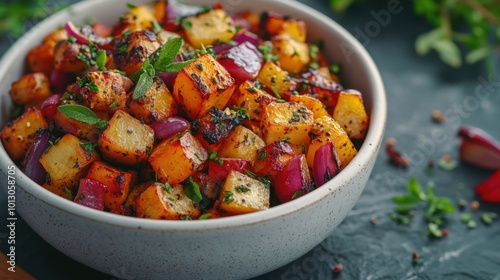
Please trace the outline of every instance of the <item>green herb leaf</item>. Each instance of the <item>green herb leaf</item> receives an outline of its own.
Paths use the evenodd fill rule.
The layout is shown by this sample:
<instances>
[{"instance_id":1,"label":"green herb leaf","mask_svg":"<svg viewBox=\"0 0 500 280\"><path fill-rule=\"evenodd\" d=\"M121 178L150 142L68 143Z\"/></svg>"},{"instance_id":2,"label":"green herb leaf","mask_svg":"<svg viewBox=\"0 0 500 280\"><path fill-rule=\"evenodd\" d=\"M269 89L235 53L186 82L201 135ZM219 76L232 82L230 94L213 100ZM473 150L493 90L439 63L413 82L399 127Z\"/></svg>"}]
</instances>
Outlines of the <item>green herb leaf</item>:
<instances>
[{"instance_id":1,"label":"green herb leaf","mask_svg":"<svg viewBox=\"0 0 500 280\"><path fill-rule=\"evenodd\" d=\"M182 46L184 41L181 37L177 37L169 40L160 48L158 54L158 58L154 61L153 62L154 68L159 72L164 72L162 70L172 63L175 58L178 54L180 49Z\"/></svg>"},{"instance_id":2,"label":"green herb leaf","mask_svg":"<svg viewBox=\"0 0 500 280\"><path fill-rule=\"evenodd\" d=\"M292 200L300 196L301 194L301 190L298 190L294 192L291 198Z\"/></svg>"},{"instance_id":3,"label":"green herb leaf","mask_svg":"<svg viewBox=\"0 0 500 280\"><path fill-rule=\"evenodd\" d=\"M269 189L271 185L271 183L269 179L265 177L258 177L258 180L262 183L263 183L266 189Z\"/></svg>"},{"instance_id":4,"label":"green herb leaf","mask_svg":"<svg viewBox=\"0 0 500 280\"><path fill-rule=\"evenodd\" d=\"M409 180L407 187L408 190L410 194L414 197L419 199L420 200L425 200L426 198L426 196L422 191L421 187L419 183L414 176Z\"/></svg>"},{"instance_id":5,"label":"green herb leaf","mask_svg":"<svg viewBox=\"0 0 500 280\"><path fill-rule=\"evenodd\" d=\"M203 220L208 219L211 217L211 213L206 213L202 214L199 218L199 220Z\"/></svg>"},{"instance_id":6,"label":"green herb leaf","mask_svg":"<svg viewBox=\"0 0 500 280\"><path fill-rule=\"evenodd\" d=\"M214 161L220 165L224 164L222 159L217 157L217 153L214 151L208 151L209 157L210 160Z\"/></svg>"},{"instance_id":7,"label":"green herb leaf","mask_svg":"<svg viewBox=\"0 0 500 280\"><path fill-rule=\"evenodd\" d=\"M145 73L141 74L134 90L133 95L133 99L135 100L139 98L143 97L150 87L153 85L154 81L153 77L148 74L149 73L143 72Z\"/></svg>"},{"instance_id":8,"label":"green herb leaf","mask_svg":"<svg viewBox=\"0 0 500 280\"><path fill-rule=\"evenodd\" d=\"M412 205L417 203L421 200L417 197L410 195L401 195L399 196L394 196L392 199L393 202L397 204L408 205Z\"/></svg>"},{"instance_id":9,"label":"green herb leaf","mask_svg":"<svg viewBox=\"0 0 500 280\"><path fill-rule=\"evenodd\" d=\"M428 233L430 236L438 238L442 237L442 231L440 230L438 225L433 223L429 223L428 226Z\"/></svg>"},{"instance_id":10,"label":"green herb leaf","mask_svg":"<svg viewBox=\"0 0 500 280\"><path fill-rule=\"evenodd\" d=\"M101 120L93 111L86 107L81 105L73 104L69 104L65 105L62 105L58 106L58 110L62 113L70 118L78 121L81 122L89 124L94 125L100 122Z\"/></svg>"},{"instance_id":11,"label":"green herb leaf","mask_svg":"<svg viewBox=\"0 0 500 280\"><path fill-rule=\"evenodd\" d=\"M243 169L246 174L250 177L254 179L258 178L257 177L257 175L249 170L245 169Z\"/></svg>"},{"instance_id":12,"label":"green herb leaf","mask_svg":"<svg viewBox=\"0 0 500 280\"><path fill-rule=\"evenodd\" d=\"M193 201L197 203L198 203L202 200L202 196L201 194L199 185L195 182L193 180L191 176L188 179L187 185L186 183L184 186L184 191L187 197L191 199Z\"/></svg>"},{"instance_id":13,"label":"green herb leaf","mask_svg":"<svg viewBox=\"0 0 500 280\"><path fill-rule=\"evenodd\" d=\"M480 217L482 222L487 225L490 225L493 221L493 220L497 218L497 214L493 212L483 212Z\"/></svg>"},{"instance_id":14,"label":"green herb leaf","mask_svg":"<svg viewBox=\"0 0 500 280\"><path fill-rule=\"evenodd\" d=\"M169 65L164 68L159 69L158 72L163 73L172 73L180 71L182 69L193 62L193 60L188 60L186 61L180 62L176 62Z\"/></svg>"},{"instance_id":15,"label":"green herb leaf","mask_svg":"<svg viewBox=\"0 0 500 280\"><path fill-rule=\"evenodd\" d=\"M256 159L261 160L262 160L266 158L266 150L262 150L262 151L258 153L258 158Z\"/></svg>"},{"instance_id":16,"label":"green herb leaf","mask_svg":"<svg viewBox=\"0 0 500 280\"><path fill-rule=\"evenodd\" d=\"M228 204L233 201L233 193L230 191L225 191L224 194L223 202L227 204Z\"/></svg>"},{"instance_id":17,"label":"green herb leaf","mask_svg":"<svg viewBox=\"0 0 500 280\"><path fill-rule=\"evenodd\" d=\"M96 64L99 70L104 70L106 69L105 66L107 60L106 51L104 50L102 50L98 52L96 58Z\"/></svg>"},{"instance_id":18,"label":"green herb leaf","mask_svg":"<svg viewBox=\"0 0 500 280\"><path fill-rule=\"evenodd\" d=\"M85 151L88 155L92 156L92 155L94 151L94 149L96 145L90 142L80 142L80 145Z\"/></svg>"}]
</instances>

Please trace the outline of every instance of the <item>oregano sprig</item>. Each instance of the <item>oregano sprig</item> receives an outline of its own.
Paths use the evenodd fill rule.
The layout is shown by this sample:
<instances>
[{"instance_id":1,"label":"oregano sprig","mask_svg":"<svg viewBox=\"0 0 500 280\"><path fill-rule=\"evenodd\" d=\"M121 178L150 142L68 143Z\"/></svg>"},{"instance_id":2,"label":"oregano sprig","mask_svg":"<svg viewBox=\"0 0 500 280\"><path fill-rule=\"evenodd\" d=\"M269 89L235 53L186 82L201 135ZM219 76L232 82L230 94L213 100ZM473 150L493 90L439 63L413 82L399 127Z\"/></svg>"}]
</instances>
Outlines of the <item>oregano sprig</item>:
<instances>
[{"instance_id":1,"label":"oregano sprig","mask_svg":"<svg viewBox=\"0 0 500 280\"><path fill-rule=\"evenodd\" d=\"M183 40L180 36L169 40L163 45L149 58L144 61L140 70L131 75L131 80L137 83L133 95L133 99L141 98L152 85L154 81L155 76L161 73L168 73L177 72L193 61L191 60L180 62L174 62L174 60L178 54L183 44Z\"/></svg>"}]
</instances>

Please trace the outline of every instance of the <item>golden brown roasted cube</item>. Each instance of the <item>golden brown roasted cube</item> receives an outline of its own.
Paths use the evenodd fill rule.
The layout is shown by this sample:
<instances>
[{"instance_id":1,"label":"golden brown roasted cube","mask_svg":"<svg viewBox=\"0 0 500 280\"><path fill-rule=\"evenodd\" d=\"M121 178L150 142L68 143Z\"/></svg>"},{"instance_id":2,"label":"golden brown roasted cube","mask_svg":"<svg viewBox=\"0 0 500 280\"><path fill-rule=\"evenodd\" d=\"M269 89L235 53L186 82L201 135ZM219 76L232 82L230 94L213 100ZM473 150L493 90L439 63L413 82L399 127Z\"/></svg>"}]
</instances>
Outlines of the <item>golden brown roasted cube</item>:
<instances>
[{"instance_id":1,"label":"golden brown roasted cube","mask_svg":"<svg viewBox=\"0 0 500 280\"><path fill-rule=\"evenodd\" d=\"M129 76L136 72L141 68L144 61L145 60L160 47L160 43L155 33L145 30L140 30L117 37L113 43L114 48L113 55L113 60L116 67L120 70L125 72Z\"/></svg>"},{"instance_id":2,"label":"golden brown roasted cube","mask_svg":"<svg viewBox=\"0 0 500 280\"><path fill-rule=\"evenodd\" d=\"M284 103L275 102L270 104L265 108L262 120L261 121L261 130L264 140L268 145L275 142L282 141L288 142L291 146L295 153L300 154L309 145L310 139L308 134L312 129L314 120L312 112L304 106L297 103L292 103L288 102Z\"/></svg>"},{"instance_id":3,"label":"golden brown roasted cube","mask_svg":"<svg viewBox=\"0 0 500 280\"><path fill-rule=\"evenodd\" d=\"M243 126L239 125L231 132L227 138L220 147L217 152L218 157L226 158L240 158L249 160L253 164L257 156L257 151L265 146L265 142L257 135L249 129Z\"/></svg>"},{"instance_id":4,"label":"golden brown roasted cube","mask_svg":"<svg viewBox=\"0 0 500 280\"><path fill-rule=\"evenodd\" d=\"M51 95L50 84L48 77L44 73L38 72L24 75L20 79L13 83L9 92L13 102L19 105L24 105L31 102L38 100L43 100Z\"/></svg>"},{"instance_id":5,"label":"golden brown roasted cube","mask_svg":"<svg viewBox=\"0 0 500 280\"><path fill-rule=\"evenodd\" d=\"M235 88L235 80L222 65L220 65L210 54L205 54L194 60L192 63L180 70L174 83L173 95L180 106L189 118L194 119L198 118L207 112L210 108L215 107L222 109L226 106Z\"/></svg>"},{"instance_id":6,"label":"golden brown roasted cube","mask_svg":"<svg viewBox=\"0 0 500 280\"><path fill-rule=\"evenodd\" d=\"M148 5L137 5L137 6L130 8L125 14L121 16L116 24L113 29L113 34L116 35L122 34L121 33L126 30L133 32L143 30L151 30L153 27L153 22L157 20L154 15L152 6Z\"/></svg>"},{"instance_id":7,"label":"golden brown roasted cube","mask_svg":"<svg viewBox=\"0 0 500 280\"><path fill-rule=\"evenodd\" d=\"M100 135L101 131L93 125L78 121L69 117L62 113L57 109L53 118L53 122L56 128L62 132L71 134L76 136L79 138L88 140L92 142L96 142Z\"/></svg>"},{"instance_id":8,"label":"golden brown roasted cube","mask_svg":"<svg viewBox=\"0 0 500 280\"><path fill-rule=\"evenodd\" d=\"M282 141L273 143L262 148L257 151L257 158L253 164L252 171L259 176L263 176L272 177L285 168L288 162L296 156L296 155L291 146L287 143Z\"/></svg>"},{"instance_id":9,"label":"golden brown roasted cube","mask_svg":"<svg viewBox=\"0 0 500 280\"><path fill-rule=\"evenodd\" d=\"M348 134L349 138L354 139L362 139L365 137L368 125L368 116L365 109L362 96L360 92L355 90L345 90L340 92L338 100L333 113L333 117Z\"/></svg>"},{"instance_id":10,"label":"golden brown roasted cube","mask_svg":"<svg viewBox=\"0 0 500 280\"><path fill-rule=\"evenodd\" d=\"M303 81L300 87L301 91L300 94L306 95L310 95L316 98L322 102L326 107L328 112L331 113L336 106L339 94L342 89L341 85L335 82L317 70L310 70L304 73L303 73L301 77Z\"/></svg>"},{"instance_id":11,"label":"golden brown roasted cube","mask_svg":"<svg viewBox=\"0 0 500 280\"><path fill-rule=\"evenodd\" d=\"M280 36L276 36L272 38L273 48L273 53L279 55L278 61L281 68L286 71L293 73L294 72L298 72L302 70L307 66L310 61L309 52L309 47L307 43L299 41L291 37Z\"/></svg>"},{"instance_id":12,"label":"golden brown roasted cube","mask_svg":"<svg viewBox=\"0 0 500 280\"><path fill-rule=\"evenodd\" d=\"M200 215L200 211L199 206L186 196L184 192L183 186L179 184L170 186L165 186L163 183L145 183L147 187L142 187L140 192L135 199L134 204L135 213L137 217L155 219L179 220L188 218L193 219L197 219Z\"/></svg>"},{"instance_id":13,"label":"golden brown roasted cube","mask_svg":"<svg viewBox=\"0 0 500 280\"><path fill-rule=\"evenodd\" d=\"M178 108L177 103L163 81L155 76L153 85L146 91L143 97L136 99L131 98L129 105L129 113L138 119L143 121L147 124L160 120L166 119L174 115L178 112Z\"/></svg>"},{"instance_id":14,"label":"golden brown roasted cube","mask_svg":"<svg viewBox=\"0 0 500 280\"><path fill-rule=\"evenodd\" d=\"M189 132L184 132L163 141L155 147L149 159L149 163L156 172L158 180L163 183L167 182L172 185L177 184L185 180L192 174L200 169L205 161L208 159L208 154L197 139Z\"/></svg>"},{"instance_id":15,"label":"golden brown roasted cube","mask_svg":"<svg viewBox=\"0 0 500 280\"><path fill-rule=\"evenodd\" d=\"M124 171L109 165L101 161L95 161L90 167L86 176L86 178L92 179L106 185L104 197L104 207L112 212L120 209L121 205L125 202L131 188L137 179L137 174L133 171Z\"/></svg>"},{"instance_id":16,"label":"golden brown roasted cube","mask_svg":"<svg viewBox=\"0 0 500 280\"><path fill-rule=\"evenodd\" d=\"M118 109L110 120L107 128L99 138L98 141L99 148L104 157L107 159L121 164L132 165L147 161L148 158L154 144L154 131L148 126L142 123L138 120L134 118L124 111L119 110Z\"/></svg>"},{"instance_id":17,"label":"golden brown roasted cube","mask_svg":"<svg viewBox=\"0 0 500 280\"><path fill-rule=\"evenodd\" d=\"M284 98L289 95L297 88L297 83L289 76L287 71L284 70L274 63L269 61L264 64L261 69L257 77L257 79L261 81L262 84L266 86L266 90L271 94L275 94L275 90Z\"/></svg>"},{"instance_id":18,"label":"golden brown roasted cube","mask_svg":"<svg viewBox=\"0 0 500 280\"><path fill-rule=\"evenodd\" d=\"M47 122L40 111L35 108L30 108L22 115L6 126L0 134L3 146L11 158L15 161L22 160L33 143L36 132L40 129L45 129L49 126Z\"/></svg>"},{"instance_id":19,"label":"golden brown roasted cube","mask_svg":"<svg viewBox=\"0 0 500 280\"><path fill-rule=\"evenodd\" d=\"M80 179L84 177L89 167L94 161L99 159L98 153L93 148L89 150L83 142L75 136L70 134L66 134L61 138L43 154L39 161L48 174L46 183L51 186L49 189L55 193L60 195L68 190L72 191L77 186Z\"/></svg>"},{"instance_id":20,"label":"golden brown roasted cube","mask_svg":"<svg viewBox=\"0 0 500 280\"><path fill-rule=\"evenodd\" d=\"M277 101L277 98L256 87L251 81L245 81L236 89L231 98L228 105L239 107L245 109L250 118L251 121L256 121L260 122L264 108L269 104L273 102Z\"/></svg>"},{"instance_id":21,"label":"golden brown roasted cube","mask_svg":"<svg viewBox=\"0 0 500 280\"><path fill-rule=\"evenodd\" d=\"M57 43L61 40L66 40L68 37L67 32L63 29L55 31L46 36L42 44L30 50L27 56L27 61L29 68L31 72L42 72L46 75L49 76L54 68L55 57L54 56L54 48Z\"/></svg>"},{"instance_id":22,"label":"golden brown roasted cube","mask_svg":"<svg viewBox=\"0 0 500 280\"><path fill-rule=\"evenodd\" d=\"M78 82L82 85L80 92L84 105L93 110L113 112L117 110L124 110L126 107L127 94L124 85L122 76L118 73L106 71L96 71L89 73Z\"/></svg>"},{"instance_id":23,"label":"golden brown roasted cube","mask_svg":"<svg viewBox=\"0 0 500 280\"><path fill-rule=\"evenodd\" d=\"M244 214L268 209L270 205L270 188L266 187L263 183L246 175L236 171L231 171L228 175L221 189L219 199L221 210L229 214Z\"/></svg>"},{"instance_id":24,"label":"golden brown roasted cube","mask_svg":"<svg viewBox=\"0 0 500 280\"><path fill-rule=\"evenodd\" d=\"M288 17L279 14L274 12L264 12L261 17L261 26L266 32L268 34L272 36L277 35L289 36L301 42L306 42L306 26L305 22L301 21Z\"/></svg>"},{"instance_id":25,"label":"golden brown roasted cube","mask_svg":"<svg viewBox=\"0 0 500 280\"><path fill-rule=\"evenodd\" d=\"M236 33L236 29L230 16L222 9L211 9L213 10L193 16L185 18L183 26L188 42L195 48L199 49L202 45L206 46L215 44L218 42L225 42L231 40Z\"/></svg>"},{"instance_id":26,"label":"golden brown roasted cube","mask_svg":"<svg viewBox=\"0 0 500 280\"><path fill-rule=\"evenodd\" d=\"M91 55L89 47L76 43L72 43L67 40L62 40L55 45L54 52L55 61L54 68L60 71L72 73L76 75L80 75L82 73L88 68L91 67L85 62L89 62L91 59Z\"/></svg>"},{"instance_id":27,"label":"golden brown roasted cube","mask_svg":"<svg viewBox=\"0 0 500 280\"><path fill-rule=\"evenodd\" d=\"M213 107L200 118L191 123L192 127L191 126L192 133L207 150L217 151L222 143L229 135L234 128L241 123L241 117L234 111L227 109L222 111L215 107Z\"/></svg>"},{"instance_id":28,"label":"golden brown roasted cube","mask_svg":"<svg viewBox=\"0 0 500 280\"><path fill-rule=\"evenodd\" d=\"M324 116L329 116L329 115L324 105L317 99L311 96L307 95L294 95L290 96L290 102L295 102L300 104L304 106L313 112L314 118L315 119Z\"/></svg>"},{"instance_id":29,"label":"golden brown roasted cube","mask_svg":"<svg viewBox=\"0 0 500 280\"><path fill-rule=\"evenodd\" d=\"M309 145L307 153L307 160L309 167L313 168L315 152L323 145L327 142L332 142L339 158L341 167L342 170L354 157L357 153L357 151L347 134L337 122L332 117L324 116L315 120L313 128L310 134L312 139Z\"/></svg>"}]
</instances>

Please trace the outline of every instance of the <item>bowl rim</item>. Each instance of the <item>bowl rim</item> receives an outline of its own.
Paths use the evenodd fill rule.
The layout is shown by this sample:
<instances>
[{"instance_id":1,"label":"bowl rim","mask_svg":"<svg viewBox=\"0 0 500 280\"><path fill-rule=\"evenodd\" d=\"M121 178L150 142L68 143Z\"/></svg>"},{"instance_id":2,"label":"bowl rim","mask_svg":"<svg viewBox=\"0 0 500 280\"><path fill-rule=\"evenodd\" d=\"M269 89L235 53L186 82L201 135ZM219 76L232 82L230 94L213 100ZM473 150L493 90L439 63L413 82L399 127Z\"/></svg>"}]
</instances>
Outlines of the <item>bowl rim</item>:
<instances>
[{"instance_id":1,"label":"bowl rim","mask_svg":"<svg viewBox=\"0 0 500 280\"><path fill-rule=\"evenodd\" d=\"M33 181L20 171L16 172L16 185L34 197L51 206L69 214L92 221L127 228L145 229L149 230L171 232L184 231L217 230L226 228L241 227L282 218L302 209L307 208L335 193L342 184L355 177L357 172L365 167L372 157L376 157L381 144L385 129L387 109L385 90L381 76L373 60L365 49L350 33L337 23L322 13L299 2L286 0L268 0L276 4L288 7L313 17L335 30L346 43L356 49L356 53L370 73L369 78L373 86L372 104L369 129L362 145L357 154L348 166L333 179L321 187L307 194L289 202L275 206L263 211L241 215L212 219L188 221L162 220L156 220L119 215L88 208L61 197L45 189ZM0 62L0 77L4 77L8 71L8 66L15 63L18 46L35 34L40 26L49 25L55 22L62 22L72 10L89 9L89 7L98 6L103 1L97 0L87 0L72 5L67 9L54 14L39 23L15 42L4 54ZM2 162L2 172L6 173L6 166L15 165L1 144L0 155Z\"/></svg>"}]
</instances>

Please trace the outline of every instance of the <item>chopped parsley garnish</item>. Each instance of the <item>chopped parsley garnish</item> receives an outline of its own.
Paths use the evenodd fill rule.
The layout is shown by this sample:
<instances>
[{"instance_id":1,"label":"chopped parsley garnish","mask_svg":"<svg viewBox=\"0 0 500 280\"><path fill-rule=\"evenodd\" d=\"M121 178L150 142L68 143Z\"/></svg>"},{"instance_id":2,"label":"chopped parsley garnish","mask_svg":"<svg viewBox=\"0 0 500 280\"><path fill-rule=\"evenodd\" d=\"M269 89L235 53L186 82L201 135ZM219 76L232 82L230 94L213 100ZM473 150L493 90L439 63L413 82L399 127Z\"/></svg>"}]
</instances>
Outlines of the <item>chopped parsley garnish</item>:
<instances>
[{"instance_id":1,"label":"chopped parsley garnish","mask_svg":"<svg viewBox=\"0 0 500 280\"><path fill-rule=\"evenodd\" d=\"M298 190L294 192L291 198L292 200L300 196L301 194L301 190Z\"/></svg>"},{"instance_id":2,"label":"chopped parsley garnish","mask_svg":"<svg viewBox=\"0 0 500 280\"><path fill-rule=\"evenodd\" d=\"M217 163L217 164L221 165L223 164L223 160L222 159L217 157L217 153L214 151L208 151L209 159Z\"/></svg>"},{"instance_id":3,"label":"chopped parsley garnish","mask_svg":"<svg viewBox=\"0 0 500 280\"><path fill-rule=\"evenodd\" d=\"M228 204L233 201L233 193L230 191L226 191L225 190L223 199L224 203Z\"/></svg>"},{"instance_id":4,"label":"chopped parsley garnish","mask_svg":"<svg viewBox=\"0 0 500 280\"><path fill-rule=\"evenodd\" d=\"M258 160L262 160L266 158L266 150L262 150L262 151L258 153Z\"/></svg>"},{"instance_id":5,"label":"chopped parsley garnish","mask_svg":"<svg viewBox=\"0 0 500 280\"><path fill-rule=\"evenodd\" d=\"M241 193L248 192L251 190L247 187L243 185L239 185L241 186L238 186L234 189L237 189L235 190Z\"/></svg>"},{"instance_id":6,"label":"chopped parsley garnish","mask_svg":"<svg viewBox=\"0 0 500 280\"><path fill-rule=\"evenodd\" d=\"M197 153L195 153L195 155L198 159L199 160L203 162L204 160L205 162L205 159L201 154Z\"/></svg>"}]
</instances>

